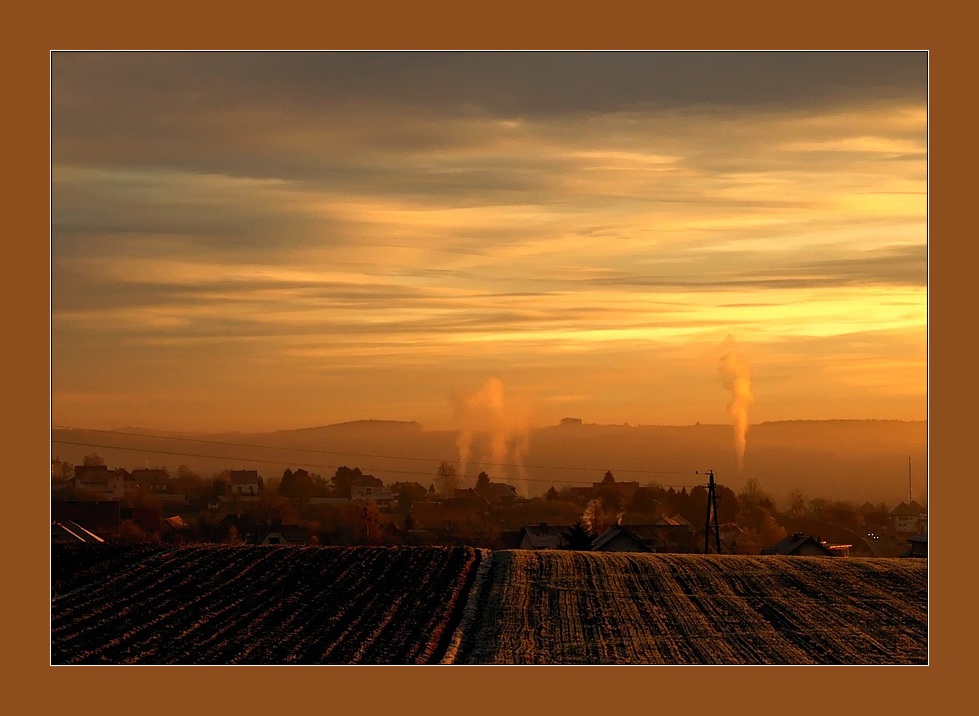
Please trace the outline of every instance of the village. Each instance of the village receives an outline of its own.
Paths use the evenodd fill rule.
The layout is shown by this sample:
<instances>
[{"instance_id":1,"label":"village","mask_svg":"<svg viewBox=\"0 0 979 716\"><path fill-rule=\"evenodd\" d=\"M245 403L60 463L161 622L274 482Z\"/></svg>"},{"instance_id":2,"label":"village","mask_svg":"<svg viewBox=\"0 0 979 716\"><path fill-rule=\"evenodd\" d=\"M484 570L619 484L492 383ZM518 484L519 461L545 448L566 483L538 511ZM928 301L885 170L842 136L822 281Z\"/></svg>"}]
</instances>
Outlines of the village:
<instances>
[{"instance_id":1,"label":"village","mask_svg":"<svg viewBox=\"0 0 979 716\"><path fill-rule=\"evenodd\" d=\"M79 466L52 459L52 540L277 545L465 545L495 549L561 549L681 553L779 554L886 557L927 556L927 512L915 500L892 507L793 497L792 504L781 511L756 482L750 481L738 494L719 486L715 523L706 522L708 495L704 486L678 490L616 479L611 471L589 486L551 487L543 497L523 498L514 486L480 473L473 487L461 488L453 466L443 462L428 486L416 481L387 483L356 468L341 467L328 479L297 467L272 480L253 469L228 469L207 479L183 465L172 474L165 468L110 468L94 452Z\"/></svg>"}]
</instances>

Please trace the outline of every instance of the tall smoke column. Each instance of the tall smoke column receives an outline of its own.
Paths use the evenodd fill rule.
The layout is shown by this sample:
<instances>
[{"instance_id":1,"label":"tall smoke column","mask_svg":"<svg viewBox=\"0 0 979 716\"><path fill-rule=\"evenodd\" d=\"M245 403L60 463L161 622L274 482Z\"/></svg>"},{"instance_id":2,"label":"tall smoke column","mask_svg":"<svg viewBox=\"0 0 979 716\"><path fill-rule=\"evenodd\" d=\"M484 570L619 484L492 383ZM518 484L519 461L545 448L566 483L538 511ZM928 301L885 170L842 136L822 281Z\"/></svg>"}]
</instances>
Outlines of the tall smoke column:
<instances>
[{"instance_id":1,"label":"tall smoke column","mask_svg":"<svg viewBox=\"0 0 979 716\"><path fill-rule=\"evenodd\" d=\"M489 456L493 465L505 465L511 459L516 460L520 486L525 492L528 488L522 463L528 448L529 430L526 411L508 404L505 398L503 382L497 378L489 378L477 392L468 394L457 393L455 403L460 427L456 442L460 462L459 477L466 479L474 441L478 438L488 440ZM494 477L498 479L506 478L502 466Z\"/></svg>"},{"instance_id":2,"label":"tall smoke column","mask_svg":"<svg viewBox=\"0 0 979 716\"><path fill-rule=\"evenodd\" d=\"M466 476L474 435L476 431L487 432L492 436L492 461L501 463L505 461L507 432L505 426L505 410L504 387L502 381L497 378L490 378L477 393L458 396L457 402L460 424L460 431L455 444L459 452L460 470L460 478Z\"/></svg>"},{"instance_id":3,"label":"tall smoke column","mask_svg":"<svg viewBox=\"0 0 979 716\"><path fill-rule=\"evenodd\" d=\"M729 352L722 356L719 371L722 382L732 393L732 401L727 407L732 420L739 469L743 468L744 455L746 446L746 437L749 427L748 408L754 399L751 388L750 366L745 358L741 354L734 352Z\"/></svg>"}]
</instances>

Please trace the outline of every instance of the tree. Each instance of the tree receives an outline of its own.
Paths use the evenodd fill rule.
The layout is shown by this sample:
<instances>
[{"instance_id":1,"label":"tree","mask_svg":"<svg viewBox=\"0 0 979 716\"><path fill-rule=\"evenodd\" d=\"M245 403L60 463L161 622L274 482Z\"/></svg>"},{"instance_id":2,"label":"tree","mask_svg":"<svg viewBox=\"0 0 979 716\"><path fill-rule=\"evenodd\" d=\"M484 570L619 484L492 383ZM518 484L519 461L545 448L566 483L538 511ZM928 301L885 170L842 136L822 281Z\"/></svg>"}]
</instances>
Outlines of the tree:
<instances>
[{"instance_id":1,"label":"tree","mask_svg":"<svg viewBox=\"0 0 979 716\"><path fill-rule=\"evenodd\" d=\"M131 519L127 519L120 522L118 537L120 541L126 542L145 543L154 541L148 533L144 529Z\"/></svg>"},{"instance_id":2,"label":"tree","mask_svg":"<svg viewBox=\"0 0 979 716\"><path fill-rule=\"evenodd\" d=\"M646 486L637 489L628 504L629 509L640 512L654 512L660 504L656 496L663 491L652 487Z\"/></svg>"},{"instance_id":3,"label":"tree","mask_svg":"<svg viewBox=\"0 0 979 716\"><path fill-rule=\"evenodd\" d=\"M446 462L442 462L439 466L437 472L435 482L439 494L444 497L452 497L459 484L459 480L455 466Z\"/></svg>"},{"instance_id":4,"label":"tree","mask_svg":"<svg viewBox=\"0 0 979 716\"><path fill-rule=\"evenodd\" d=\"M590 550L592 544L593 538L591 534L581 520L577 520L568 531L563 534L568 544L568 549L580 551Z\"/></svg>"},{"instance_id":5,"label":"tree","mask_svg":"<svg viewBox=\"0 0 979 716\"><path fill-rule=\"evenodd\" d=\"M83 466L102 466L106 464L104 460L97 453L93 452L89 454L84 456L83 461Z\"/></svg>"},{"instance_id":6,"label":"tree","mask_svg":"<svg viewBox=\"0 0 979 716\"><path fill-rule=\"evenodd\" d=\"M806 511L806 500L803 494L799 488L794 488L789 496L789 513L791 517L796 518L802 517Z\"/></svg>"},{"instance_id":7,"label":"tree","mask_svg":"<svg viewBox=\"0 0 979 716\"><path fill-rule=\"evenodd\" d=\"M606 485L610 485L615 483L615 479L613 474L610 470L605 473L602 480L600 484Z\"/></svg>"},{"instance_id":8,"label":"tree","mask_svg":"<svg viewBox=\"0 0 979 716\"><path fill-rule=\"evenodd\" d=\"M361 468L350 468L346 466L339 466L330 480L334 494L339 497L344 497L349 498L351 495L351 482L356 478L362 476Z\"/></svg>"},{"instance_id":9,"label":"tree","mask_svg":"<svg viewBox=\"0 0 979 716\"><path fill-rule=\"evenodd\" d=\"M417 483L407 482L399 482L391 485L390 489L398 495L398 506L399 510L402 514L406 514L411 511L413 503L417 501L425 501L427 494L426 489Z\"/></svg>"},{"instance_id":10,"label":"tree","mask_svg":"<svg viewBox=\"0 0 979 716\"><path fill-rule=\"evenodd\" d=\"M476 487L477 491L482 490L490 486L490 478L486 472L480 472L477 477L476 482Z\"/></svg>"},{"instance_id":11,"label":"tree","mask_svg":"<svg viewBox=\"0 0 979 716\"><path fill-rule=\"evenodd\" d=\"M342 524L354 544L362 544L366 545L379 544L382 533L379 512L376 502L372 500L358 500L345 506L341 519Z\"/></svg>"},{"instance_id":12,"label":"tree","mask_svg":"<svg viewBox=\"0 0 979 716\"><path fill-rule=\"evenodd\" d=\"M561 499L560 495L554 486L551 486L547 491L545 495L545 499L549 502L557 501Z\"/></svg>"},{"instance_id":13,"label":"tree","mask_svg":"<svg viewBox=\"0 0 979 716\"><path fill-rule=\"evenodd\" d=\"M175 477L171 479L169 486L175 493L191 496L198 496L204 493L205 487L205 483L199 474L185 465L180 465L177 469Z\"/></svg>"},{"instance_id":14,"label":"tree","mask_svg":"<svg viewBox=\"0 0 979 716\"><path fill-rule=\"evenodd\" d=\"M754 477L748 479L738 494L739 500L743 503L756 504L760 504L765 501L770 499L761 487L760 482Z\"/></svg>"},{"instance_id":15,"label":"tree","mask_svg":"<svg viewBox=\"0 0 979 716\"><path fill-rule=\"evenodd\" d=\"M294 474L290 468L286 468L283 473L278 485L277 490L281 495L288 497L292 496L294 488Z\"/></svg>"}]
</instances>

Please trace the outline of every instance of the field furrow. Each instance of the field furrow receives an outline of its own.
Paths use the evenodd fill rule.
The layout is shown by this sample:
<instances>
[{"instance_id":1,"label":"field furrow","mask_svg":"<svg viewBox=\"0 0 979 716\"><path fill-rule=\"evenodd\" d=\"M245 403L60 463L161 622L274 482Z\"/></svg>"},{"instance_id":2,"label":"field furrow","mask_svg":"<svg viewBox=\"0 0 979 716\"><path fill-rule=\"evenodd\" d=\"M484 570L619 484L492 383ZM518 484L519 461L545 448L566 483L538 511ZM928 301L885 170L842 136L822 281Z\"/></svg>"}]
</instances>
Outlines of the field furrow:
<instances>
[{"instance_id":1,"label":"field furrow","mask_svg":"<svg viewBox=\"0 0 979 716\"><path fill-rule=\"evenodd\" d=\"M465 547L313 547L199 546L177 548L111 545L53 546L51 630L53 664L918 664L927 663L927 565L923 560L573 552L569 551L476 550Z\"/></svg>"}]
</instances>

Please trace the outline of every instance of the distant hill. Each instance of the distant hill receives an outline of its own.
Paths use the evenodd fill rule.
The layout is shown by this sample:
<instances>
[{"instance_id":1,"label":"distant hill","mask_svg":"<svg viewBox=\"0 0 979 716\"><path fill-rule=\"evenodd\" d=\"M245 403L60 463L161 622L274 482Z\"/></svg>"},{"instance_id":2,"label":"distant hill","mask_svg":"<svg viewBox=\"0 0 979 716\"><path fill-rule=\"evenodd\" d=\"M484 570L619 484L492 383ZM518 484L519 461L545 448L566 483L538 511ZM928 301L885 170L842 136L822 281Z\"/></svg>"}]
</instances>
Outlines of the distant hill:
<instances>
[{"instance_id":1,"label":"distant hill","mask_svg":"<svg viewBox=\"0 0 979 716\"><path fill-rule=\"evenodd\" d=\"M510 435L510 451L500 465L493 462L490 435L474 435L465 483L473 483L479 470L516 485L527 496L544 493L550 486L585 485L599 481L608 469L617 479L688 488L701 483L705 470L714 469L718 481L737 491L749 477L758 480L764 490L781 500L797 488L805 496L895 505L909 498L909 482L916 500L926 502L927 468L927 422L858 420L763 422L750 427L743 469L738 468L732 431L729 425L648 426L568 424L535 428L522 435ZM366 420L307 428L259 433L186 434L132 428L118 431L52 430L52 456L78 465L86 453L96 452L112 467L176 467L183 463L207 476L225 469L255 468L265 477L278 479L286 468L303 468L329 477L339 465L358 467L388 482L416 481L429 486L441 461L460 463L456 430L426 430L418 422Z\"/></svg>"}]
</instances>

